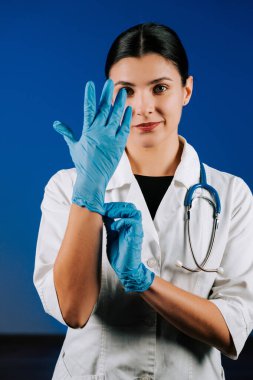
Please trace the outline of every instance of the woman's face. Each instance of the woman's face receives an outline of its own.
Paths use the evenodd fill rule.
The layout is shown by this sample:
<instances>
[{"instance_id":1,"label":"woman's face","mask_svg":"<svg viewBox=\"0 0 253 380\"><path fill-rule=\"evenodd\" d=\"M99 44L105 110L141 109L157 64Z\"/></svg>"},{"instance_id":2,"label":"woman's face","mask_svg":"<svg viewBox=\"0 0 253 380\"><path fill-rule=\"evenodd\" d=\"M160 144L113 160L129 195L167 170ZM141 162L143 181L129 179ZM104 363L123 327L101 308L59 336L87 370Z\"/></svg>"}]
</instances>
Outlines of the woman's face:
<instances>
[{"instance_id":1,"label":"woman's face","mask_svg":"<svg viewBox=\"0 0 253 380\"><path fill-rule=\"evenodd\" d=\"M187 80L186 86L182 87L181 77L177 69L172 62L160 55L151 53L139 58L129 57L121 59L111 67L109 76L115 84L113 100L113 104L119 90L124 86L128 94L126 106L130 105L132 108L132 117L130 133L127 144L132 143L147 147L156 145L168 138L178 130L178 126L181 116L183 106L189 102L191 96L193 83L193 78L190 76ZM146 131L137 127L140 124L158 122L160 123L152 130Z\"/></svg>"}]
</instances>

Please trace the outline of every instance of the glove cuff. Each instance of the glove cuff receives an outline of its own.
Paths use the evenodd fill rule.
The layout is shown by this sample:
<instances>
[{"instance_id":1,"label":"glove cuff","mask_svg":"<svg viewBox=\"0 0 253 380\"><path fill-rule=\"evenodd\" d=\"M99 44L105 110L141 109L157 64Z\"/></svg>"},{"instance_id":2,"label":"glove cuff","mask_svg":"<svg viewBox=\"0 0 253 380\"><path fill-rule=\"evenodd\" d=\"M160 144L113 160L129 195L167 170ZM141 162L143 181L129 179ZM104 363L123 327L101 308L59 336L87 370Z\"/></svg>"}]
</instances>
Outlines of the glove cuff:
<instances>
[{"instance_id":1,"label":"glove cuff","mask_svg":"<svg viewBox=\"0 0 253 380\"><path fill-rule=\"evenodd\" d=\"M82 198L74 197L72 199L72 203L74 203L79 206L87 208L89 211L98 213L103 216L105 213L103 206L91 201L87 201Z\"/></svg>"},{"instance_id":2,"label":"glove cuff","mask_svg":"<svg viewBox=\"0 0 253 380\"><path fill-rule=\"evenodd\" d=\"M141 262L137 269L127 274L121 273L120 276L120 280L122 283L124 287L126 293L133 292L143 292L147 290L151 285L154 281L155 273L146 268L144 264L142 263Z\"/></svg>"},{"instance_id":3,"label":"glove cuff","mask_svg":"<svg viewBox=\"0 0 253 380\"><path fill-rule=\"evenodd\" d=\"M78 205L79 206L84 207L93 212L96 212L102 215L106 214L105 213L104 206L103 208L104 202L104 194L102 190L100 193L99 189L92 189L90 185L88 189L87 186L87 181L84 179L77 176L77 178L73 189L72 202Z\"/></svg>"}]
</instances>

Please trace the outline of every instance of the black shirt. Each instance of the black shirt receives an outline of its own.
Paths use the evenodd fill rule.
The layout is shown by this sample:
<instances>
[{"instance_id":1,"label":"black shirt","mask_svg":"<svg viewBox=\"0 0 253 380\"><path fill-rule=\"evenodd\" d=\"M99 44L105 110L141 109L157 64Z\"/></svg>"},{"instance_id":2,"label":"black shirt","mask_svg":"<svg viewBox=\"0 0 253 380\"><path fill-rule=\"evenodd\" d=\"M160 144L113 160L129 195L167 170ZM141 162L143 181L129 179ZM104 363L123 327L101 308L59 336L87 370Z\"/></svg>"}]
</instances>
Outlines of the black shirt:
<instances>
[{"instance_id":1,"label":"black shirt","mask_svg":"<svg viewBox=\"0 0 253 380\"><path fill-rule=\"evenodd\" d=\"M154 219L157 210L160 203L172 181L173 176L164 176L160 177L146 176L134 174L137 180L142 192L146 202L152 218Z\"/></svg>"}]
</instances>

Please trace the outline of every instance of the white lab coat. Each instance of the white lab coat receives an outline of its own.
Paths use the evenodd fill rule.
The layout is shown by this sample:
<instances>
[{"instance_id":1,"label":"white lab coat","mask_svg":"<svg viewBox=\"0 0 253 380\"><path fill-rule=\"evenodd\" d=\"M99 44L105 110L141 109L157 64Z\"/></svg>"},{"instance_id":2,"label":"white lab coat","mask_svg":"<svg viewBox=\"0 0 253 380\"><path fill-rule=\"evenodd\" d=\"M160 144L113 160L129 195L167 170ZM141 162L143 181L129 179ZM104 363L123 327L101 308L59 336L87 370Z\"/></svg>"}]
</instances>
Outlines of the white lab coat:
<instances>
[{"instance_id":1,"label":"white lab coat","mask_svg":"<svg viewBox=\"0 0 253 380\"><path fill-rule=\"evenodd\" d=\"M105 202L122 201L134 203L142 213L144 235L142 250L142 262L158 276L191 293L207 298L219 308L226 322L232 336L237 354L229 357L236 359L241 351L249 334L253 328L253 200L251 191L245 182L239 177L219 171L204 164L208 183L218 191L221 202L221 210L220 223L212 253L207 265L208 268L216 268L221 265L224 269L224 276L214 273L189 273L175 266L177 259L191 267L195 267L186 236L184 199L188 188L200 180L200 163L196 150L182 137L178 137L184 145L180 163L177 168L172 181L160 204L153 222L137 181L134 176L125 151L106 189ZM73 329L69 327L54 371L53 380L75 379L84 380L148 380L225 379L219 351L184 334L167 322L157 313L137 294L125 294L107 259L106 252L106 232L104 227L103 232L102 261L102 278L101 289L98 301L87 324L82 329ZM65 232L70 208L73 187L76 177L76 172L74 168L57 172L48 182L41 208L42 214L37 245L34 275L34 282L46 312L65 325L59 306L53 280L53 266ZM197 200L193 202L191 224L193 247L199 261L203 260L209 244L212 227L212 209L208 202ZM211 197L205 190L200 190L194 195L201 194Z\"/></svg>"}]
</instances>

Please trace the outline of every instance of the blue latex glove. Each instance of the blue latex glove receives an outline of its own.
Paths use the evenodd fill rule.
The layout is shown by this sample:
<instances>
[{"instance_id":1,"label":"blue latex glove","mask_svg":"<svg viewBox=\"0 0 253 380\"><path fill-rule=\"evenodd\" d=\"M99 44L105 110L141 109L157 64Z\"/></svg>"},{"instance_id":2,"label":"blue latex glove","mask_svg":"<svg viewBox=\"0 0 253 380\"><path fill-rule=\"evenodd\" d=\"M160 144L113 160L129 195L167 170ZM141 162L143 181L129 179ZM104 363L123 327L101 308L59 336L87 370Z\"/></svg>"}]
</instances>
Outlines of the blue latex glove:
<instances>
[{"instance_id":1,"label":"blue latex glove","mask_svg":"<svg viewBox=\"0 0 253 380\"><path fill-rule=\"evenodd\" d=\"M143 235L141 212L137 210L134 204L123 202L110 202L104 204L105 214L103 218L107 232L107 253L109 262L116 273L126 292L142 292L148 289L154 280L155 274L145 267L145 266L141 261L141 254ZM122 218L120 219L114 222L114 218Z\"/></svg>"},{"instance_id":2,"label":"blue latex glove","mask_svg":"<svg viewBox=\"0 0 253 380\"><path fill-rule=\"evenodd\" d=\"M80 206L84 206L91 211L104 214L103 206L106 187L116 168L124 151L129 133L132 113L132 108L128 107L124 110L126 99L126 90L122 89L118 92L113 108L112 103L114 84L112 80L108 79L105 83L101 96L98 111L96 111L96 101L95 86L92 81L87 82L85 89L84 106L84 121L82 134L80 140L76 141L71 129L59 121L55 121L53 126L56 131L63 135L65 140L68 144L71 156L77 171L77 177L73 191L72 202Z\"/></svg>"}]
</instances>

